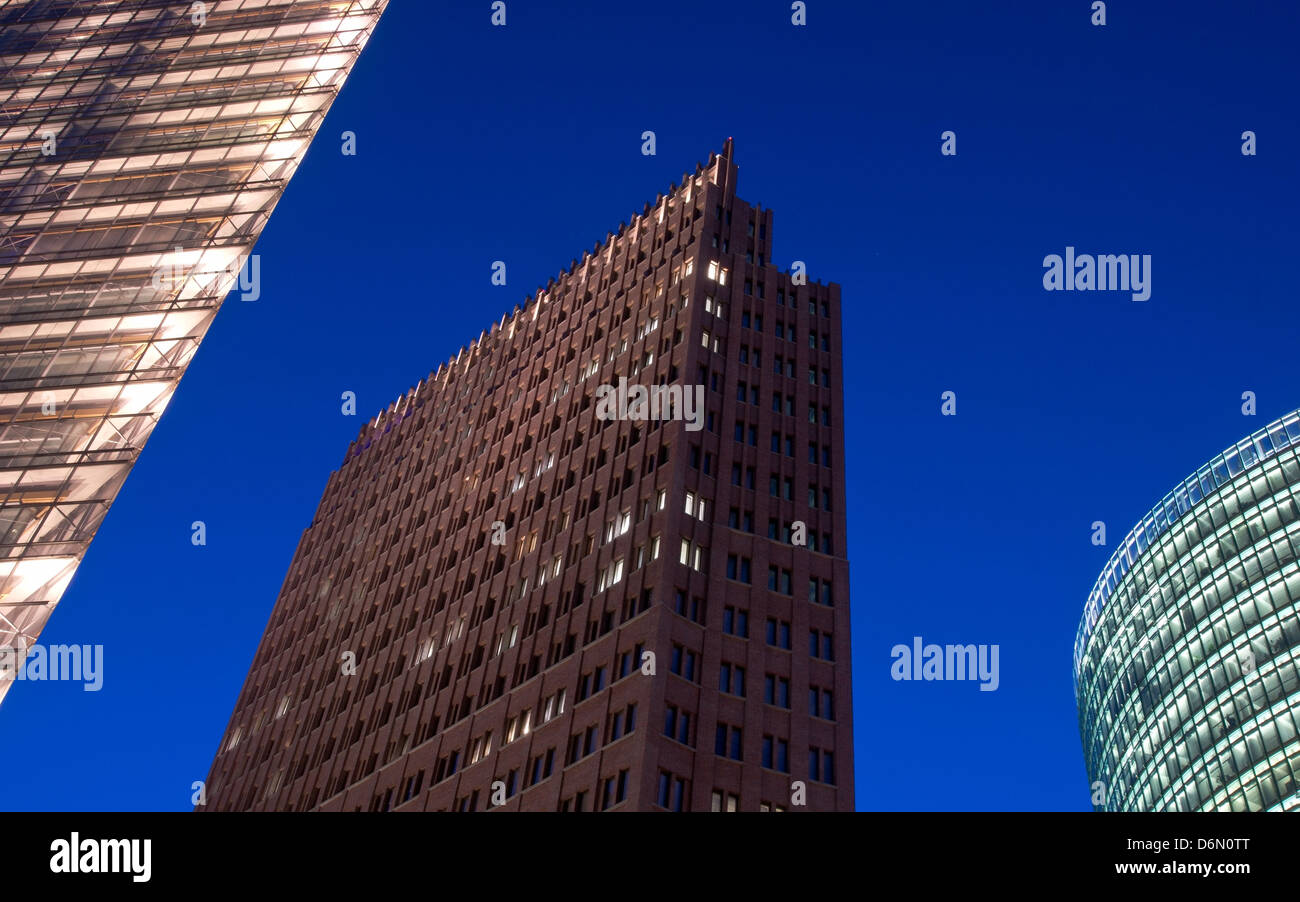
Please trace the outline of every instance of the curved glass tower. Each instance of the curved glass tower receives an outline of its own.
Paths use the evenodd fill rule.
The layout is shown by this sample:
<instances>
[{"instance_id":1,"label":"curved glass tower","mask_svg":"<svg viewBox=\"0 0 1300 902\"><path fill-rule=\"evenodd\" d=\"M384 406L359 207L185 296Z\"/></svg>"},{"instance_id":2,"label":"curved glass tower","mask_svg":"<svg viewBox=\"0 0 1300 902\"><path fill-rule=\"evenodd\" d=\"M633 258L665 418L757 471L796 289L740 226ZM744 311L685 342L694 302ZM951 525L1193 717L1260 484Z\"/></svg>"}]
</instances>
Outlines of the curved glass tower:
<instances>
[{"instance_id":1,"label":"curved glass tower","mask_svg":"<svg viewBox=\"0 0 1300 902\"><path fill-rule=\"evenodd\" d=\"M1103 570L1088 599L1074 648L1075 687L1086 765L1096 810L1300 810L1300 477L1300 411L1294 411L1233 445L1185 479L1126 536Z\"/></svg>"}]
</instances>

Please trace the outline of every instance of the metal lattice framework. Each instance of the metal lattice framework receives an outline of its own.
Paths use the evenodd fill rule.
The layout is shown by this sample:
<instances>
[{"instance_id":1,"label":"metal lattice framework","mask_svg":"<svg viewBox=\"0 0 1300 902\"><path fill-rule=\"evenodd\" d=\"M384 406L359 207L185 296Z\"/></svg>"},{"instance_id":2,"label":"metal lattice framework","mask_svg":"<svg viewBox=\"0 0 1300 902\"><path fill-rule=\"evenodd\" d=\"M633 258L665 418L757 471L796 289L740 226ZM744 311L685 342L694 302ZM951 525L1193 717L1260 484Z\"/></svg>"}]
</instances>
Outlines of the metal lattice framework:
<instances>
[{"instance_id":1,"label":"metal lattice framework","mask_svg":"<svg viewBox=\"0 0 1300 902\"><path fill-rule=\"evenodd\" d=\"M245 264L259 234L386 6L387 0L218 0L202 3L145 0L30 0L0 7L0 647L28 649L41 632L227 293L240 277L251 297L256 269ZM0 700L13 681L0 675Z\"/></svg>"}]
</instances>

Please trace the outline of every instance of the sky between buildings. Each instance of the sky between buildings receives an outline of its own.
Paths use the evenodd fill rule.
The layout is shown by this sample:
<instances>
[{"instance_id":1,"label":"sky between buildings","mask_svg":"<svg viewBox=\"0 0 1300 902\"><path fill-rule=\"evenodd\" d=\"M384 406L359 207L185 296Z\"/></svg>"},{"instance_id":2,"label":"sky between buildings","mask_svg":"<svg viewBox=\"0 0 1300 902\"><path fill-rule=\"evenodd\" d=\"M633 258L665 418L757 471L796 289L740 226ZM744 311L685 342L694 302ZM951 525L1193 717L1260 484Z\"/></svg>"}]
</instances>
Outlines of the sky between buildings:
<instances>
[{"instance_id":1,"label":"sky between buildings","mask_svg":"<svg viewBox=\"0 0 1300 902\"><path fill-rule=\"evenodd\" d=\"M1105 27L1091 26L1089 2L809 3L807 27L790 25L790 3L748 0L508 3L508 26L492 28L486 1L458 9L394 0L257 245L263 283L259 301L228 300L40 641L105 645L104 689L85 693L77 683L19 683L0 709L2 809L189 809L192 781L204 779L302 531L359 426L734 135L741 197L775 210L774 263L806 260L811 277L842 284L852 593L856 794L862 809L1088 809L1070 658L1082 603L1118 539L1177 482L1230 443L1300 404L1295 269L1297 186L1295 11L1275 5L1109 3ZM1152 255L1151 299L1135 303L1126 292L1045 292L1043 257L1076 252ZM1000 684L892 681L890 648L923 641L999 645ZM491 261L507 261L508 286L490 285ZM341 415L341 392L356 391L359 416ZM1092 546L1090 525L1105 520L1109 545ZM942 392L956 392L957 416L940 416ZM357 156L340 154L342 131L357 133ZM190 544L192 521L206 522L208 545ZM643 131L656 131L657 155L641 155ZM1257 133L1257 156L1241 154L1244 130ZM943 131L955 132L957 155L940 155ZM1241 414L1244 391L1256 393L1258 416Z\"/></svg>"}]
</instances>

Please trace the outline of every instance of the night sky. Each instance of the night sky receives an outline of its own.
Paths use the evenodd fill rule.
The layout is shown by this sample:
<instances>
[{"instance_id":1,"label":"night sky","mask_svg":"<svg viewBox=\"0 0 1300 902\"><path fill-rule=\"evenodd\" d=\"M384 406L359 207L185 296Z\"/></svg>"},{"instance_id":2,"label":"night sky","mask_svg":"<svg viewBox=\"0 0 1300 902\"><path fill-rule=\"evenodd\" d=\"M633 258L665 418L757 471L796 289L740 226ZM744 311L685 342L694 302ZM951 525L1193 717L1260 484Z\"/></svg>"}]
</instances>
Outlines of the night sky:
<instances>
[{"instance_id":1,"label":"night sky","mask_svg":"<svg viewBox=\"0 0 1300 902\"><path fill-rule=\"evenodd\" d=\"M260 240L262 298L228 300L39 641L105 645L104 689L85 693L78 683L19 683L0 707L2 809L189 809L192 781L204 779L303 529L359 427L734 135L741 198L775 210L774 263L806 260L810 276L842 285L852 594L856 794L861 809L1082 810L1090 807L1073 697L1071 645L1091 585L1122 535L1179 480L1231 443L1299 405L1295 276L1297 177L1295 7L1273 4L1110 2L1104 28L1090 25L1090 2L809 2L807 27L790 25L790 3L765 0L509 3L507 27L491 27L487 1L457 6L393 0ZM999 645L1000 685L985 693L973 682L894 682L889 649L918 635L927 642ZM1125 291L1045 292L1043 258L1077 253L1151 255L1151 298L1139 303ZM508 262L508 286L490 284L492 260ZM341 415L342 392L356 392L359 416ZM942 392L956 392L957 416L940 416ZM207 523L207 546L190 544L192 521ZM1108 546L1090 543L1094 520L1108 524ZM357 133L357 156L340 153L342 131ZM642 131L656 131L657 155L641 155ZM1257 156L1241 154L1244 130L1257 133ZM956 156L939 153L945 130L956 133ZM1257 394L1258 415L1242 415L1244 391Z\"/></svg>"}]
</instances>

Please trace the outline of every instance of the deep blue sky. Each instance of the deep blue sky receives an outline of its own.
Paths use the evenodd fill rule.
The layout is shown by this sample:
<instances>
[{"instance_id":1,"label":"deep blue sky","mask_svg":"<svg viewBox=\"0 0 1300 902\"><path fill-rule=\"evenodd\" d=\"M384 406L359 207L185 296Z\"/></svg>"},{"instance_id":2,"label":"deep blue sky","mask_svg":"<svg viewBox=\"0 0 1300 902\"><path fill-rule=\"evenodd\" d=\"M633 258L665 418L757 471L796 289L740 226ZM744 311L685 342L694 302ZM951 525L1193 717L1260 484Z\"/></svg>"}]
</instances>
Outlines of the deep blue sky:
<instances>
[{"instance_id":1,"label":"deep blue sky","mask_svg":"<svg viewBox=\"0 0 1300 902\"><path fill-rule=\"evenodd\" d=\"M813 277L842 284L852 573L857 796L862 809L1087 809L1087 792L1072 695L1071 648L1083 602L1117 539L1178 480L1226 445L1300 403L1296 290L1296 13L1277 4L1110 2L1107 27L1089 25L1089 2L811 3L807 28L791 27L787 1L510 2L507 28L490 27L487 1L460 8L394 0L260 240L262 300L225 305L40 641L106 645L105 689L95 694L61 683L19 683L0 709L0 807L11 809L189 809L190 782L204 778L301 533L359 425L734 135L742 198L775 209L774 262L805 259ZM929 641L1000 644L1001 688L981 693L973 683L893 683L888 650L917 634ZM1041 258L1070 244L1082 252L1152 254L1153 295L1143 304L1122 293L1045 293ZM1112 533L1107 549L1090 545L1088 525L1101 518ZM489 263L508 262L509 287L489 285ZM942 391L958 392L958 416L939 416ZM340 415L342 391L357 392L360 417ZM1258 132L1259 156L1240 154L1242 130ZM957 132L957 157L939 155L940 132ZM356 131L359 155L341 156L338 135ZM658 156L640 155L641 132L657 131ZM191 546L189 524L207 522L208 546ZM1240 395L1257 392L1259 416L1242 417Z\"/></svg>"}]
</instances>

